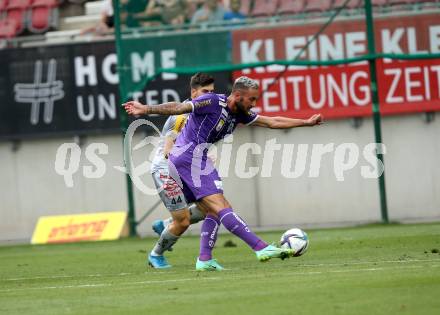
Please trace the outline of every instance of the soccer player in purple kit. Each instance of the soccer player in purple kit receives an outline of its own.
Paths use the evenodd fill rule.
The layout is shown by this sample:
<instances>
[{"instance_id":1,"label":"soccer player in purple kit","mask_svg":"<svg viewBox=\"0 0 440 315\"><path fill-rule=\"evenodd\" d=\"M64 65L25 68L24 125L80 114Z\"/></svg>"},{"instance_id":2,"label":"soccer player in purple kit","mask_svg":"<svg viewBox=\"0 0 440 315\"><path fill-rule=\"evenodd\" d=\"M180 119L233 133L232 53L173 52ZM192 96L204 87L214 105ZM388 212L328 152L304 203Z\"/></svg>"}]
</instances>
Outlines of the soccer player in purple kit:
<instances>
[{"instance_id":1,"label":"soccer player in purple kit","mask_svg":"<svg viewBox=\"0 0 440 315\"><path fill-rule=\"evenodd\" d=\"M283 117L271 117L255 114L250 109L256 105L259 94L259 85L255 80L242 76L234 82L231 94L227 96L213 93L207 93L191 101L182 103L173 102L150 106L133 101L123 104L127 113L133 115L150 114L173 115L191 112L186 125L177 139L169 159L170 176L181 186L188 203L195 202L199 208L206 213L206 217L202 224L200 242L200 252L196 264L196 270L203 271L212 271L225 269L212 257L212 251L216 242L218 229L221 224L232 233L243 240L256 254L258 260L266 261L272 258L279 258L283 259L294 255L293 250L279 248L273 245L269 245L252 232L243 219L237 215L223 195L222 182L211 160L207 158L207 152L210 144L217 142L233 132L239 123L243 124L275 129L287 129L306 126L314 126L322 123L322 118L320 114L315 114L306 120Z\"/></svg>"},{"instance_id":2,"label":"soccer player in purple kit","mask_svg":"<svg viewBox=\"0 0 440 315\"><path fill-rule=\"evenodd\" d=\"M166 260L164 253L168 250L170 250L191 224L204 220L205 216L203 212L199 210L195 204L188 205L180 187L173 181L170 184L168 164L168 157L171 150L178 135L183 128L189 115L187 114L169 116L164 124L155 157L152 162L151 169L152 176L160 197L164 205L171 214L171 218L164 220L157 220L153 222L152 228L160 237L148 255L148 264L154 268L162 269L171 267ZM210 74L198 72L190 78L190 88L191 100L205 93L214 92L214 79Z\"/></svg>"}]
</instances>

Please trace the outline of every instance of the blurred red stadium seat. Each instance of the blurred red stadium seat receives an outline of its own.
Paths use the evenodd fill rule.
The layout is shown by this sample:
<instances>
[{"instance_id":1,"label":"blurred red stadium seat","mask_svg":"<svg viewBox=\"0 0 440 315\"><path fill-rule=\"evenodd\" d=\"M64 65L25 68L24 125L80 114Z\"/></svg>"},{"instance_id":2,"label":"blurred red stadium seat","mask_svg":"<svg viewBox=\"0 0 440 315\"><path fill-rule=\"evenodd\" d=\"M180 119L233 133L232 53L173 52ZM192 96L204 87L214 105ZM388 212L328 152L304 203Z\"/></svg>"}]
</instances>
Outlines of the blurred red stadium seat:
<instances>
[{"instance_id":1,"label":"blurred red stadium seat","mask_svg":"<svg viewBox=\"0 0 440 315\"><path fill-rule=\"evenodd\" d=\"M32 1L33 0L9 0L7 6L8 10L10 8L20 8L25 9L29 7L31 5Z\"/></svg>"},{"instance_id":2,"label":"blurred red stadium seat","mask_svg":"<svg viewBox=\"0 0 440 315\"><path fill-rule=\"evenodd\" d=\"M254 2L254 6L250 15L250 16L254 17L271 16L276 14L279 0L255 0Z\"/></svg>"},{"instance_id":3,"label":"blurred red stadium seat","mask_svg":"<svg viewBox=\"0 0 440 315\"><path fill-rule=\"evenodd\" d=\"M278 14L282 15L297 14L303 12L304 7L305 3L305 0L280 0L280 2L278 10Z\"/></svg>"},{"instance_id":4,"label":"blurred red stadium seat","mask_svg":"<svg viewBox=\"0 0 440 315\"><path fill-rule=\"evenodd\" d=\"M363 2L359 0L352 0L347 3L346 7L352 9L360 7L362 4L363 6ZM342 7L346 0L334 0L333 4L333 8L337 8Z\"/></svg>"},{"instance_id":5,"label":"blurred red stadium seat","mask_svg":"<svg viewBox=\"0 0 440 315\"><path fill-rule=\"evenodd\" d=\"M243 15L248 16L250 13L252 2L252 0L241 0L241 6L240 11Z\"/></svg>"},{"instance_id":6,"label":"blurred red stadium seat","mask_svg":"<svg viewBox=\"0 0 440 315\"><path fill-rule=\"evenodd\" d=\"M0 20L0 38L3 39L8 39L14 37L16 34L16 24L15 20L5 19L4 20Z\"/></svg>"},{"instance_id":7,"label":"blurred red stadium seat","mask_svg":"<svg viewBox=\"0 0 440 315\"><path fill-rule=\"evenodd\" d=\"M434 0L388 0L388 4L391 5L409 4L425 3L428 2L434 3L436 1ZM437 2L439 2L438 0Z\"/></svg>"},{"instance_id":8,"label":"blurred red stadium seat","mask_svg":"<svg viewBox=\"0 0 440 315\"><path fill-rule=\"evenodd\" d=\"M307 0L304 8L304 12L321 12L328 11L331 7L332 1L330 0Z\"/></svg>"},{"instance_id":9,"label":"blurred red stadium seat","mask_svg":"<svg viewBox=\"0 0 440 315\"><path fill-rule=\"evenodd\" d=\"M28 28L31 32L36 33L41 33L47 31L51 26L55 26L56 22L55 20L58 15L56 8L58 4L57 0L34 0L32 7L30 11L30 18L28 24Z\"/></svg>"},{"instance_id":10,"label":"blurred red stadium seat","mask_svg":"<svg viewBox=\"0 0 440 315\"><path fill-rule=\"evenodd\" d=\"M385 6L387 4L387 0L371 0L372 5L375 6Z\"/></svg>"},{"instance_id":11,"label":"blurred red stadium seat","mask_svg":"<svg viewBox=\"0 0 440 315\"><path fill-rule=\"evenodd\" d=\"M8 1L6 0L0 0L0 13L5 11L6 7L7 7Z\"/></svg>"},{"instance_id":12,"label":"blurred red stadium seat","mask_svg":"<svg viewBox=\"0 0 440 315\"><path fill-rule=\"evenodd\" d=\"M406 4L409 2L406 0L388 0L388 4L391 5L395 5Z\"/></svg>"},{"instance_id":13,"label":"blurred red stadium seat","mask_svg":"<svg viewBox=\"0 0 440 315\"><path fill-rule=\"evenodd\" d=\"M16 21L15 22L16 28L16 32L17 34L21 33L24 29L26 21L27 16L26 15L27 9L30 7L32 0L9 0L8 4L6 8L6 15L8 19Z\"/></svg>"}]
</instances>

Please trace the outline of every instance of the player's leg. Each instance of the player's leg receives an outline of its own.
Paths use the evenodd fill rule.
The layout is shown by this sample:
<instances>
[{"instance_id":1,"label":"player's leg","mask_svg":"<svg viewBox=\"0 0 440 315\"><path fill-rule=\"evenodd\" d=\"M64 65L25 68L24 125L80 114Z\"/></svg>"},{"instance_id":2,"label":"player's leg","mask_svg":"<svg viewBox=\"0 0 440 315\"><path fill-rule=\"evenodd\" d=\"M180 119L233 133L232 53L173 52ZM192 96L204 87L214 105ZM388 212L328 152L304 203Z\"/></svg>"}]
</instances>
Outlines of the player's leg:
<instances>
[{"instance_id":1,"label":"player's leg","mask_svg":"<svg viewBox=\"0 0 440 315\"><path fill-rule=\"evenodd\" d=\"M189 209L182 191L178 185L173 180L169 178L167 169L153 173L153 179L159 193L161 199L165 206L172 213L173 222L166 227L162 232L152 251L149 253L148 258L149 265L155 268L167 268L171 267L168 263L163 254L175 244L179 238L186 230L189 225L190 215Z\"/></svg>"},{"instance_id":2,"label":"player's leg","mask_svg":"<svg viewBox=\"0 0 440 315\"><path fill-rule=\"evenodd\" d=\"M212 251L214 247L217 240L217 234L220 224L220 222L216 216L208 214L202 224L201 229L200 240L200 244L199 261L208 261L212 259Z\"/></svg>"},{"instance_id":3,"label":"player's leg","mask_svg":"<svg viewBox=\"0 0 440 315\"><path fill-rule=\"evenodd\" d=\"M245 241L250 247L256 251L258 259L265 260L276 257L284 258L290 254L287 250L283 250L267 244L258 238L238 216L234 214L230 205L223 196L222 182L211 161L204 156L200 157L196 156L182 154L179 156L171 154L169 162L170 175L174 178L176 182L181 182L183 191L189 202L197 200L199 208L206 212L208 216L202 225L201 242L201 257L197 258L196 270L219 270L223 269L212 257L212 250L214 246L218 229L218 223L219 219L224 220L223 225L230 231ZM193 171L193 163L196 159L201 160L200 166L205 162L205 169L213 170L208 174L204 174L203 172ZM264 255L261 255L262 251L264 251Z\"/></svg>"},{"instance_id":4,"label":"player's leg","mask_svg":"<svg viewBox=\"0 0 440 315\"><path fill-rule=\"evenodd\" d=\"M208 214L205 218L203 222L201 227L200 242L200 250L199 255L197 259L196 266L196 270L203 271L208 271L221 270L225 269L212 257L212 252L214 247L217 240L217 236L220 223L216 215Z\"/></svg>"},{"instance_id":5,"label":"player's leg","mask_svg":"<svg viewBox=\"0 0 440 315\"><path fill-rule=\"evenodd\" d=\"M237 215L232 209L228 201L224 198L223 194L213 194L202 198L199 202L201 207L208 210L209 215L217 216L219 221L225 228L245 242L256 253L257 257L260 261L265 261L274 258L286 258L294 254L291 250L283 249L268 244L262 240L255 234L251 230L242 218Z\"/></svg>"},{"instance_id":6,"label":"player's leg","mask_svg":"<svg viewBox=\"0 0 440 315\"><path fill-rule=\"evenodd\" d=\"M163 256L164 252L170 249L178 240L182 234L186 231L190 224L190 215L188 207L183 209L177 210L171 212L172 218L172 222L164 229L149 256Z\"/></svg>"},{"instance_id":7,"label":"player's leg","mask_svg":"<svg viewBox=\"0 0 440 315\"><path fill-rule=\"evenodd\" d=\"M152 222L152 229L159 237L163 231L172 221L172 217L170 216L169 218L162 220L163 219L158 219Z\"/></svg>"},{"instance_id":8,"label":"player's leg","mask_svg":"<svg viewBox=\"0 0 440 315\"><path fill-rule=\"evenodd\" d=\"M199 222L203 220L205 218L205 214L199 209L198 208L196 204L192 204L189 206L190 224L194 224ZM155 220L152 225L152 227L153 231L157 233L160 236L163 230L173 221L173 217L172 216L164 220Z\"/></svg>"},{"instance_id":9,"label":"player's leg","mask_svg":"<svg viewBox=\"0 0 440 315\"><path fill-rule=\"evenodd\" d=\"M231 206L229 202L225 199L223 194L216 194L212 195L206 196L199 201L199 203L202 207L209 210L209 215L216 215L220 223L224 225L226 229L240 238L245 242L254 250L259 250L267 246L267 244L255 235L250 229L244 221L233 211Z\"/></svg>"}]
</instances>

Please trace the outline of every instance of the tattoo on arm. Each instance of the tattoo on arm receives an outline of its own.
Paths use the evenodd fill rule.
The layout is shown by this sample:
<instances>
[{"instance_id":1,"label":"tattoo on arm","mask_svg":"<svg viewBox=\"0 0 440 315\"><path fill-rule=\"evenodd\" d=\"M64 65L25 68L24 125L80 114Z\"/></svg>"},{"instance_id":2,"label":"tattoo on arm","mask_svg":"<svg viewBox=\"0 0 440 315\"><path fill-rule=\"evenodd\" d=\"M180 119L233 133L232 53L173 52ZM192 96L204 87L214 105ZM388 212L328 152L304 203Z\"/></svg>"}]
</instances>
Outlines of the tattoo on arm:
<instances>
[{"instance_id":1,"label":"tattoo on arm","mask_svg":"<svg viewBox=\"0 0 440 315\"><path fill-rule=\"evenodd\" d=\"M184 113L188 113L192 111L192 106L191 104L187 102L183 103L177 102L168 102L170 103L165 103L158 105L151 106L147 106L146 110L146 114L172 115L182 114Z\"/></svg>"}]
</instances>

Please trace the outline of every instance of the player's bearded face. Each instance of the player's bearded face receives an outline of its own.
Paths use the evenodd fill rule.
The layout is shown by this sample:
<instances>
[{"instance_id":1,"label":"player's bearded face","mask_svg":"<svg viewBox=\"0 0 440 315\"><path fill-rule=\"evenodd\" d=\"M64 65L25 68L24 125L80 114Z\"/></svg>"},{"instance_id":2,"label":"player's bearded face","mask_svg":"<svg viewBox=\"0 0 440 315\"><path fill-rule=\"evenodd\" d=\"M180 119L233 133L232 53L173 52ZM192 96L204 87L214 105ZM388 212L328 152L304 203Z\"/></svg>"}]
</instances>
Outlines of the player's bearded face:
<instances>
[{"instance_id":1,"label":"player's bearded face","mask_svg":"<svg viewBox=\"0 0 440 315\"><path fill-rule=\"evenodd\" d=\"M254 107L258 98L258 90L251 89L251 90L246 91L242 91L239 97L236 101L236 107L239 112L244 113L248 113L251 108Z\"/></svg>"},{"instance_id":2,"label":"player's bearded face","mask_svg":"<svg viewBox=\"0 0 440 315\"><path fill-rule=\"evenodd\" d=\"M245 104L244 105L245 100L243 96L239 96L241 97L236 101L236 106L239 112L243 113L247 113L248 112L248 108L247 110Z\"/></svg>"}]
</instances>

